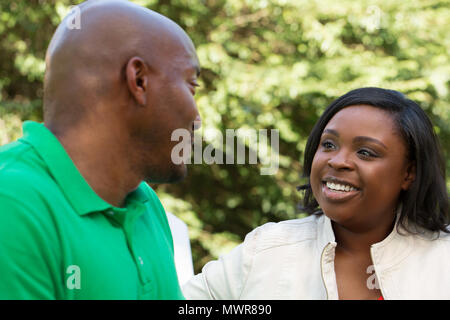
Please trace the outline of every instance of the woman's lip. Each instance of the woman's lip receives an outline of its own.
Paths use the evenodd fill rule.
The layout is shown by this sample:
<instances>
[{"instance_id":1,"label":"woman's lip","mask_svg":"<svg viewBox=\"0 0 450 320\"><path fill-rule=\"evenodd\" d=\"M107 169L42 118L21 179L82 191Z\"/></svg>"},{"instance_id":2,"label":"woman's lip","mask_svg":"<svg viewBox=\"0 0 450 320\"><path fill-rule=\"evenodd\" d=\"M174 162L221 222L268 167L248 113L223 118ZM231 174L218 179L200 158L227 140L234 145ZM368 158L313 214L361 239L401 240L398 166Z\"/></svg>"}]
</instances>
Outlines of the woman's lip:
<instances>
[{"instance_id":1,"label":"woman's lip","mask_svg":"<svg viewBox=\"0 0 450 320\"><path fill-rule=\"evenodd\" d=\"M327 182L344 185L347 185L356 189L358 190L361 188L358 188L355 184L342 180L338 179L334 177L327 177L323 179L322 178L322 183L324 183L326 184Z\"/></svg>"},{"instance_id":2,"label":"woman's lip","mask_svg":"<svg viewBox=\"0 0 450 320\"><path fill-rule=\"evenodd\" d=\"M359 194L360 190L358 189L350 191L338 191L330 189L327 187L326 183L322 183L322 192L325 198L330 201L333 202L345 202Z\"/></svg>"}]
</instances>

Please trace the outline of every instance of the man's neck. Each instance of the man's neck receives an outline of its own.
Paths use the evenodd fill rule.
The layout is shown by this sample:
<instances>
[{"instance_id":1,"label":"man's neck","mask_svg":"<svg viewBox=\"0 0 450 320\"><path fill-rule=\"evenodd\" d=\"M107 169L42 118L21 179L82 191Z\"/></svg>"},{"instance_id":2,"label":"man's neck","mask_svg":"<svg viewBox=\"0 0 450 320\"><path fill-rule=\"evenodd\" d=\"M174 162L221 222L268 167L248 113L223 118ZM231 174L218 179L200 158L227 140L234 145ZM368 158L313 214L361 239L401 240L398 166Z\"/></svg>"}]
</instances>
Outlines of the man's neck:
<instances>
[{"instance_id":1,"label":"man's neck","mask_svg":"<svg viewBox=\"0 0 450 320\"><path fill-rule=\"evenodd\" d=\"M105 201L116 207L124 207L126 198L129 193L136 189L141 181L138 176L138 172L135 168L131 170L132 165L128 162L131 157L129 153L128 146L124 139L116 135L112 134L113 130L105 130L79 129L60 131L49 128L59 140L81 174L96 194Z\"/></svg>"}]
</instances>

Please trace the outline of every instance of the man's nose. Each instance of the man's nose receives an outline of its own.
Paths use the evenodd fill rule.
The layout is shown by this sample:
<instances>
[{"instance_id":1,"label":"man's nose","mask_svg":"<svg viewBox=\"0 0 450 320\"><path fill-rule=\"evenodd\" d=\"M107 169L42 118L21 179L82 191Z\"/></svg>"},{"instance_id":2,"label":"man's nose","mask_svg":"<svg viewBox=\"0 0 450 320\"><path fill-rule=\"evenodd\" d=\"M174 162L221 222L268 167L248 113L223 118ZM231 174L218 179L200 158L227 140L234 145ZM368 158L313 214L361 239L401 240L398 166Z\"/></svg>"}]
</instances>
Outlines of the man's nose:
<instances>
[{"instance_id":1,"label":"man's nose","mask_svg":"<svg viewBox=\"0 0 450 320\"><path fill-rule=\"evenodd\" d=\"M337 152L329 158L328 162L328 166L336 170L352 170L354 169L354 165L353 161L350 157L350 153L342 150L338 152Z\"/></svg>"}]
</instances>

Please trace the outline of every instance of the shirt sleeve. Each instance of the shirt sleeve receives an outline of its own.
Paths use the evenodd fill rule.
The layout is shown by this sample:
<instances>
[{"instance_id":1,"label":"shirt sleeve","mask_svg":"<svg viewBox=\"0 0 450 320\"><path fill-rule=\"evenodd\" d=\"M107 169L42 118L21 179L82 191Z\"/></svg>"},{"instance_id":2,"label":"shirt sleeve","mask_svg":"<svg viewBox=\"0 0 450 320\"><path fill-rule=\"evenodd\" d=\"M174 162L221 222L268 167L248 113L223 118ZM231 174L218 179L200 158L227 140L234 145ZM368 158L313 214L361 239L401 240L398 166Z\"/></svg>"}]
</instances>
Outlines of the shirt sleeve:
<instances>
[{"instance_id":1,"label":"shirt sleeve","mask_svg":"<svg viewBox=\"0 0 450 320\"><path fill-rule=\"evenodd\" d=\"M55 254L55 243L52 243L51 231L43 220L46 212L35 211L20 200L0 194L0 299L4 300L43 299L56 299L54 283L58 273L58 263Z\"/></svg>"},{"instance_id":2,"label":"shirt sleeve","mask_svg":"<svg viewBox=\"0 0 450 320\"><path fill-rule=\"evenodd\" d=\"M182 290L186 299L199 300L208 300L212 299L223 300L238 300L241 296L252 265L253 257L256 251L255 246L257 242L257 237L259 229L257 228L247 235L243 243L234 248L230 253L220 257L218 260L207 263L203 268L201 273L196 275L183 286Z\"/></svg>"}]
</instances>

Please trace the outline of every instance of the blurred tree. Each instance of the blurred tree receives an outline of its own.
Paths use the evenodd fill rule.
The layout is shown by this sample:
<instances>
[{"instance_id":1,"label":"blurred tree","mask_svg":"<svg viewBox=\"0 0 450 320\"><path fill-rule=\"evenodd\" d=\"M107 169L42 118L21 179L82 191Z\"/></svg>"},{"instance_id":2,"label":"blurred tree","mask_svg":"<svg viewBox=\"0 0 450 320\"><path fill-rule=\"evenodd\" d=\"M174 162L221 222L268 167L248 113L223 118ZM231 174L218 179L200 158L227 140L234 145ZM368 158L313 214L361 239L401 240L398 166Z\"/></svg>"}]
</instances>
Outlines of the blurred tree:
<instances>
[{"instance_id":1,"label":"blurred tree","mask_svg":"<svg viewBox=\"0 0 450 320\"><path fill-rule=\"evenodd\" d=\"M448 32L450 5L449 1L429 0L412 1L390 0L357 1L307 0L198 0L134 0L139 4L166 15L181 25L194 41L203 70L197 100L203 123L203 132L214 129L224 133L226 129L250 128L257 129L278 129L280 134L280 167L276 175L260 175L261 165L194 164L189 166L188 178L180 184L154 186L167 210L172 212L189 224L196 273L208 261L230 250L253 228L268 221L277 221L302 216L294 209L301 196L294 190L301 182L303 152L307 137L318 116L333 99L354 88L366 86L377 86L401 91L420 104L432 119L445 151L448 175L450 168L450 90L450 39ZM0 6L0 145L13 140L21 135L21 121L27 119L42 120L42 87L45 51L51 36L63 16L68 13L68 7L82 1L2 0ZM215 141L204 134L204 146Z\"/></svg>"}]
</instances>

